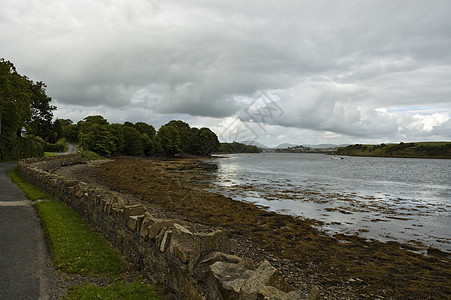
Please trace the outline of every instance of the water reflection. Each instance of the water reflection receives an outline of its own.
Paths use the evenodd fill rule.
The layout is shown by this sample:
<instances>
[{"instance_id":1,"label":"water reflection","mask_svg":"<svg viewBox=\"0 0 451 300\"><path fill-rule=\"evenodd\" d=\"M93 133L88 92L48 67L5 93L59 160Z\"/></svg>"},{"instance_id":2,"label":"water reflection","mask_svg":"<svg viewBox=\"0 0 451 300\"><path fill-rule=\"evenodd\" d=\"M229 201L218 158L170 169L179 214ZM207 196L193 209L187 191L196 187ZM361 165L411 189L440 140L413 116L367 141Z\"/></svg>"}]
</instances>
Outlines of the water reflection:
<instances>
[{"instance_id":1,"label":"water reflection","mask_svg":"<svg viewBox=\"0 0 451 300\"><path fill-rule=\"evenodd\" d=\"M399 159L347 157L343 160L332 160L330 156L314 154L291 154L239 155L216 159L217 168L215 172L215 180L211 182L210 190L220 192L229 197L239 200L252 202L266 207L270 210L293 215L316 219L324 222L323 228L327 231L361 235L368 238L420 243L451 252L451 237L449 231L451 223L451 160Z\"/></svg>"}]
</instances>

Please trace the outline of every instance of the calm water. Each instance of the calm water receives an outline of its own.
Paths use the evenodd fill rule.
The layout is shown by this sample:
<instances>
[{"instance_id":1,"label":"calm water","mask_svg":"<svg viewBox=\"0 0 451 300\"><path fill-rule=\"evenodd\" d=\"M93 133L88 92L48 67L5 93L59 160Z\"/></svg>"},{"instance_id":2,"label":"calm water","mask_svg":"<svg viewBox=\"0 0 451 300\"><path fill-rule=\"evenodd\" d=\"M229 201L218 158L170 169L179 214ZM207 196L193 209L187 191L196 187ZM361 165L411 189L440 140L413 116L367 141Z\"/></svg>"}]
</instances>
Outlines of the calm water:
<instances>
[{"instance_id":1,"label":"calm water","mask_svg":"<svg viewBox=\"0 0 451 300\"><path fill-rule=\"evenodd\" d=\"M218 166L216 178L211 184L211 190L220 192L237 200L248 201L266 207L270 210L292 215L316 219L325 223L322 227L325 231L360 235L367 238L382 240L396 240L403 243L416 244L420 243L427 247L431 246L447 251L451 251L451 160L346 157L337 159L327 155L315 154L270 154L238 154L212 160Z\"/></svg>"}]
</instances>

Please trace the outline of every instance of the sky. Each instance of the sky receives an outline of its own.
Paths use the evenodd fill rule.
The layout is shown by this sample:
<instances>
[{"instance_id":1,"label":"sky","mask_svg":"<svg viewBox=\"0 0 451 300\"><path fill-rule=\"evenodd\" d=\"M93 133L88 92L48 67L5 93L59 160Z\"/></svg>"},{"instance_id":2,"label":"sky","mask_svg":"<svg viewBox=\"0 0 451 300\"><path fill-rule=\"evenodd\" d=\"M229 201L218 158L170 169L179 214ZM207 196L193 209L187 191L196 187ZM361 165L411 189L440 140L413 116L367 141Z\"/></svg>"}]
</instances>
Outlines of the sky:
<instances>
[{"instance_id":1,"label":"sky","mask_svg":"<svg viewBox=\"0 0 451 300\"><path fill-rule=\"evenodd\" d=\"M14 63L19 73L47 84L47 93L57 107L54 117L78 121L90 115L103 115L110 123L147 122L157 128L171 120L182 120L194 127L210 127L224 142L239 141L255 141L272 147L282 143L301 144L336 144L432 141L451 141L451 0L300 0L296 1L236 0L218 1L148 0L58 0L0 0L0 56Z\"/></svg>"}]
</instances>

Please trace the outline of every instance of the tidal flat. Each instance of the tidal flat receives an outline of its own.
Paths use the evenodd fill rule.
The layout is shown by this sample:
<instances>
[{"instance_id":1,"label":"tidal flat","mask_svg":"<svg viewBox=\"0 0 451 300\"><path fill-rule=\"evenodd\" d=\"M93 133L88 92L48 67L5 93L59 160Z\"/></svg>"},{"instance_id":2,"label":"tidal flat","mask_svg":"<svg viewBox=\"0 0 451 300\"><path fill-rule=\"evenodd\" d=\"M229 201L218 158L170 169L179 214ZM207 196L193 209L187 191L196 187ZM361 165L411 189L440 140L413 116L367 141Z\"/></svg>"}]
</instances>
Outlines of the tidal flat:
<instances>
[{"instance_id":1,"label":"tidal flat","mask_svg":"<svg viewBox=\"0 0 451 300\"><path fill-rule=\"evenodd\" d=\"M216 166L208 161L196 159L158 159L124 158L103 163L94 168L85 167L80 174L83 178L93 178L101 184L119 192L124 193L167 212L189 221L226 230L231 238L234 254L250 257L257 263L264 259L268 260L281 271L294 286L307 289L313 285L319 286L324 299L425 299L442 299L451 297L451 259L448 254L440 251L431 251L427 256L407 250L408 246L395 241L385 242L363 238L355 234L349 235L341 233L330 234L319 229L323 222L314 219L276 213L249 202L237 201L218 192L211 192L211 180L215 178Z\"/></svg>"}]
</instances>

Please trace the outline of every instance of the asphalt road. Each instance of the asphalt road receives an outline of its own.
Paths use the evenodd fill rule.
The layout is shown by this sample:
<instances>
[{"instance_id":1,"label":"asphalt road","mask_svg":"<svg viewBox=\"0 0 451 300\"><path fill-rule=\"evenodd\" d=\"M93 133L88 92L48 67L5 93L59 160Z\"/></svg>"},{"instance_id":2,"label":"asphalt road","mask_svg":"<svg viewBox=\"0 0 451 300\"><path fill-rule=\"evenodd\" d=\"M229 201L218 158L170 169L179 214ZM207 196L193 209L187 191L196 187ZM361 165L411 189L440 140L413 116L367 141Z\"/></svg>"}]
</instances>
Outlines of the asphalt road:
<instances>
[{"instance_id":1,"label":"asphalt road","mask_svg":"<svg viewBox=\"0 0 451 300\"><path fill-rule=\"evenodd\" d=\"M0 299L4 300L29 299L50 299L50 280L53 271L47 251L43 232L40 225L36 210L31 206L31 203L14 183L12 183L8 175L9 171L17 164L14 163L0 163Z\"/></svg>"}]
</instances>

